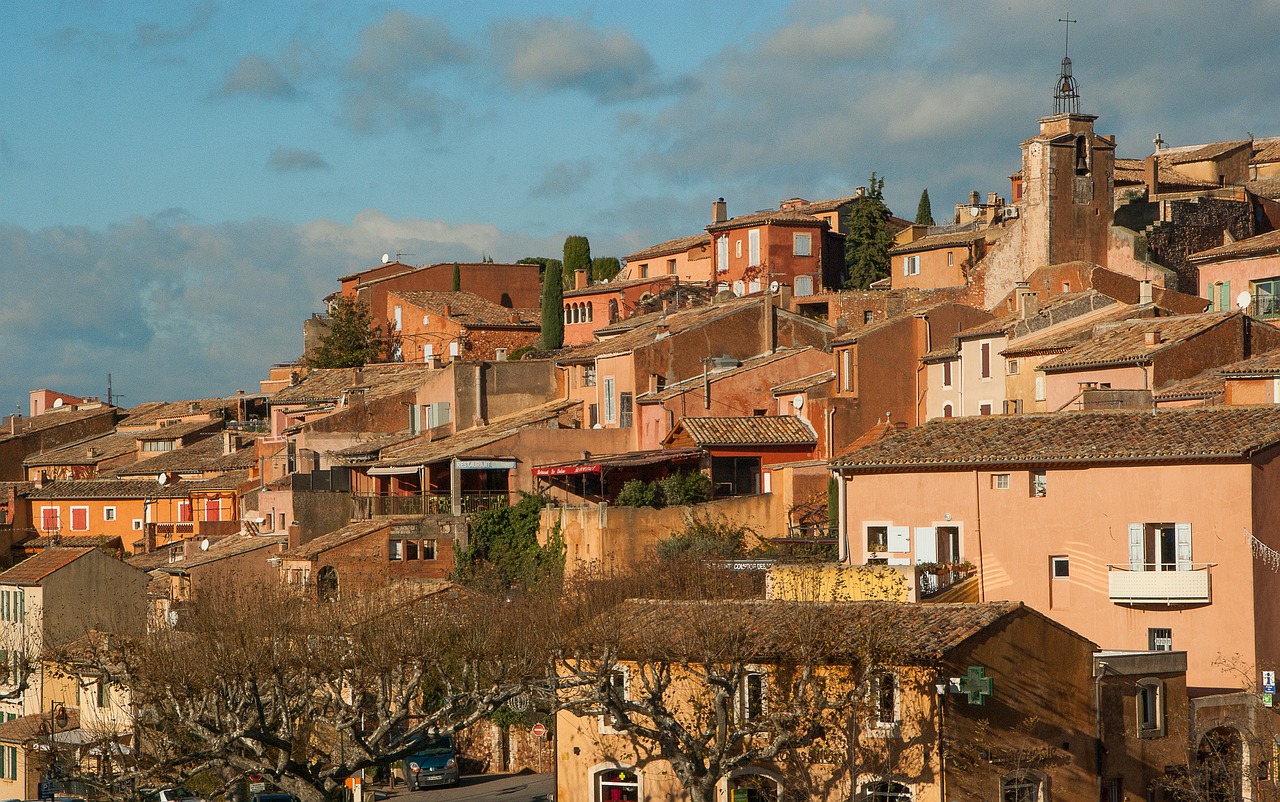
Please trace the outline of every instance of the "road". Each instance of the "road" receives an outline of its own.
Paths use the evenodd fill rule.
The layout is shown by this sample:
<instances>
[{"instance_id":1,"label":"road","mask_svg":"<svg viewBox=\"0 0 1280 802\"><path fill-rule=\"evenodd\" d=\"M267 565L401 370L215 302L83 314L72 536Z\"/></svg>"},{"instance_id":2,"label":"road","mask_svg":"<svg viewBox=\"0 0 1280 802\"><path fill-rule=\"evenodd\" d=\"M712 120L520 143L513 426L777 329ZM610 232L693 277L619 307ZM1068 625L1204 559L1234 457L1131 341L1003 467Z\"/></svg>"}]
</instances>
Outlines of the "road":
<instances>
[{"instance_id":1,"label":"road","mask_svg":"<svg viewBox=\"0 0 1280 802\"><path fill-rule=\"evenodd\" d=\"M490 800L497 802L547 802L554 789L552 774L520 774L516 775L485 775L463 776L458 786L435 788L413 792L398 790L387 802L486 802Z\"/></svg>"}]
</instances>

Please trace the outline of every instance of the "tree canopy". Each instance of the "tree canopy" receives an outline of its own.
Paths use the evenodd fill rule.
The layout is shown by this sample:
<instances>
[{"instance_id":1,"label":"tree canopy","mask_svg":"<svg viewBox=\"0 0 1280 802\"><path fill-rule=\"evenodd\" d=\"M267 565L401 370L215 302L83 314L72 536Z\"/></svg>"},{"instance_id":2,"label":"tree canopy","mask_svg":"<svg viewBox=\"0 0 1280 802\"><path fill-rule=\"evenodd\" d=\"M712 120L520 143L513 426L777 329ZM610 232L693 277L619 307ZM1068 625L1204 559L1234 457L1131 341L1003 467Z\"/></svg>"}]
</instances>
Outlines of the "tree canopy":
<instances>
[{"instance_id":1,"label":"tree canopy","mask_svg":"<svg viewBox=\"0 0 1280 802\"><path fill-rule=\"evenodd\" d=\"M553 350L562 347L564 342L564 324L562 270L560 262L546 264L542 277L541 345L544 350Z\"/></svg>"},{"instance_id":2,"label":"tree canopy","mask_svg":"<svg viewBox=\"0 0 1280 802\"><path fill-rule=\"evenodd\" d=\"M593 261L591 255L588 237L577 235L571 235L565 239L563 250L563 280L567 286L572 287L576 280L576 271L581 270L585 271L588 284L594 279L592 273Z\"/></svg>"},{"instance_id":3,"label":"tree canopy","mask_svg":"<svg viewBox=\"0 0 1280 802\"><path fill-rule=\"evenodd\" d=\"M867 192L853 207L846 221L846 289L865 289L874 282L889 276L890 266L888 251L893 243L893 235L889 225L890 211L883 201L883 190L884 180L872 172Z\"/></svg>"},{"instance_id":4,"label":"tree canopy","mask_svg":"<svg viewBox=\"0 0 1280 802\"><path fill-rule=\"evenodd\" d=\"M320 344L306 359L307 366L315 368L339 368L360 367L370 362L376 361L386 353L388 340L373 323L373 317L366 303L353 298L342 296L336 300L331 311L329 331L322 337Z\"/></svg>"}]
</instances>

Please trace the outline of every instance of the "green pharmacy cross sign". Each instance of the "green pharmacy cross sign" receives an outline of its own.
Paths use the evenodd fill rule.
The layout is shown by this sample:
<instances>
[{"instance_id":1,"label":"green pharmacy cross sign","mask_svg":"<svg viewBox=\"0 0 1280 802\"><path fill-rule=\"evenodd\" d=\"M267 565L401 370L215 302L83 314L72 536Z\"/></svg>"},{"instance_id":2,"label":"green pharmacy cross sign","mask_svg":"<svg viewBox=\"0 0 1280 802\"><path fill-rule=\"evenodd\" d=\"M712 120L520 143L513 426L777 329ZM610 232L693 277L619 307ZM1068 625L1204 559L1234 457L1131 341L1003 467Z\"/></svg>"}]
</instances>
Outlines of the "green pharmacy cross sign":
<instances>
[{"instance_id":1,"label":"green pharmacy cross sign","mask_svg":"<svg viewBox=\"0 0 1280 802\"><path fill-rule=\"evenodd\" d=\"M967 695L967 700L970 704L985 705L987 698L994 695L994 682L992 678L985 676L985 669L981 666L969 666L965 676L959 678L959 691Z\"/></svg>"}]
</instances>

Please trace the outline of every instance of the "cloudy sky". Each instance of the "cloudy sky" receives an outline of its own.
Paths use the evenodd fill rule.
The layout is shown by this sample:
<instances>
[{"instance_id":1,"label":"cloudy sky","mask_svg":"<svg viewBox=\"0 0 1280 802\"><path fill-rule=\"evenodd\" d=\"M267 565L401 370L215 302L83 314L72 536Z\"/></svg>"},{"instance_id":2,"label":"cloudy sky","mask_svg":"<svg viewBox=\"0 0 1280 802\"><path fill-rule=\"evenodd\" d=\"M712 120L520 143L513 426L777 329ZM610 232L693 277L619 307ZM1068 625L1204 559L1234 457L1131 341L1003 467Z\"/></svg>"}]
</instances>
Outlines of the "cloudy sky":
<instances>
[{"instance_id":1,"label":"cloudy sky","mask_svg":"<svg viewBox=\"0 0 1280 802\"><path fill-rule=\"evenodd\" d=\"M765 208L792 196L816 199L846 195L877 171L895 212L912 217L922 188L943 212L973 189L1006 193L1020 142L1051 109L1051 91L1062 54L1065 3L1034 0L965 3L796 0L611 3L555 2L253 2L7 0L0 35L0 410L12 413L34 387L105 396L108 372L125 404L253 391L269 366L300 355L302 322L343 275L398 251L413 263L558 254L566 234L589 235L594 255L623 255L665 239L698 232L708 221L712 199L724 195L732 215ZM1086 111L1100 116L1099 131L1116 134L1121 156L1145 156L1157 131L1171 145L1280 134L1273 78L1280 0L1209 3L1199 0L1071 3L1071 52Z\"/></svg>"}]
</instances>

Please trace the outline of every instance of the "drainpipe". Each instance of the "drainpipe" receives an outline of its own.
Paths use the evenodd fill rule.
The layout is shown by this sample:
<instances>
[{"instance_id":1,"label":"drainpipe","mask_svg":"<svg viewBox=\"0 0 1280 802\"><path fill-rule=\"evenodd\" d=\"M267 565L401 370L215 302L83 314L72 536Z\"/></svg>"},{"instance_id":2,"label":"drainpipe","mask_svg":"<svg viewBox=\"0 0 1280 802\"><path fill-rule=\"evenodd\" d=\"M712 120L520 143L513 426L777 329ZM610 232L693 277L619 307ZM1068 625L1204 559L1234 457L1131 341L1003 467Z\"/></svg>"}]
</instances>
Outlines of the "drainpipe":
<instances>
[{"instance_id":1,"label":"drainpipe","mask_svg":"<svg viewBox=\"0 0 1280 802\"><path fill-rule=\"evenodd\" d=\"M1105 751L1103 737L1103 728L1101 712L1101 683L1109 668L1108 663L1100 661L1096 664L1095 683L1095 719L1096 725L1095 748L1095 774L1097 778L1097 788L1098 798L1101 799L1104 785L1103 772L1104 755Z\"/></svg>"},{"instance_id":2,"label":"drainpipe","mask_svg":"<svg viewBox=\"0 0 1280 802\"><path fill-rule=\"evenodd\" d=\"M979 602L985 602L985 578L984 555L982 547L982 528L980 482L979 473L976 468L974 472L975 488L975 500L976 520L977 564L979 583Z\"/></svg>"},{"instance_id":3,"label":"drainpipe","mask_svg":"<svg viewBox=\"0 0 1280 802\"><path fill-rule=\"evenodd\" d=\"M838 500L838 523L837 532L839 560L841 564L849 562L851 558L847 533L847 482L843 473L837 470L833 472L837 478Z\"/></svg>"}]
</instances>

